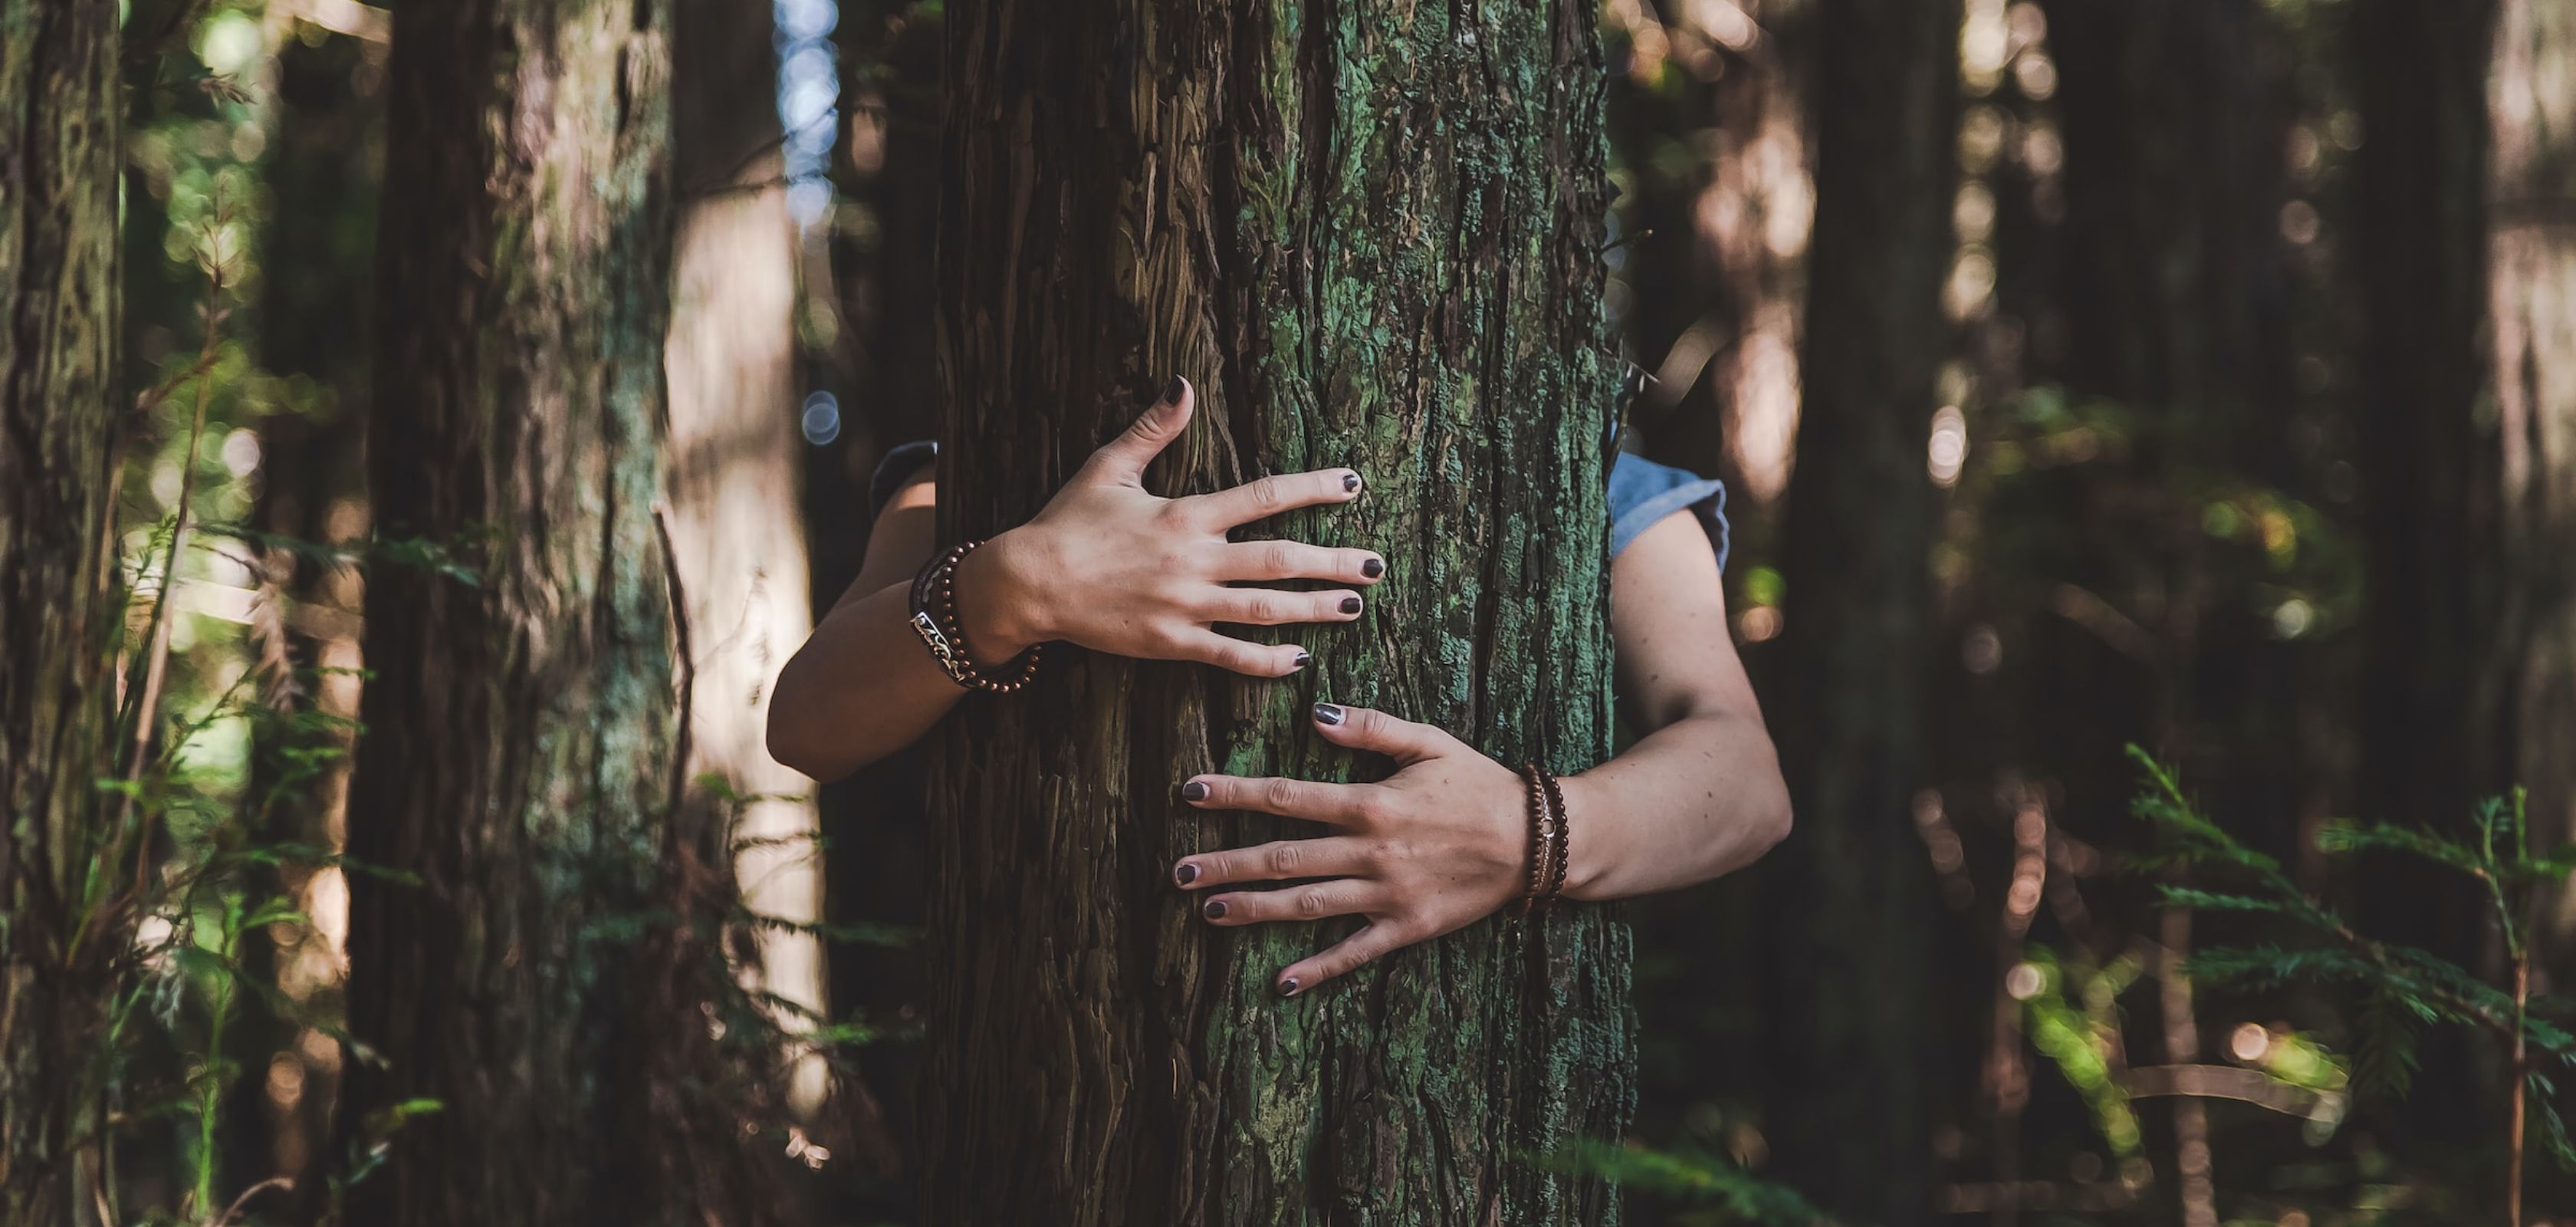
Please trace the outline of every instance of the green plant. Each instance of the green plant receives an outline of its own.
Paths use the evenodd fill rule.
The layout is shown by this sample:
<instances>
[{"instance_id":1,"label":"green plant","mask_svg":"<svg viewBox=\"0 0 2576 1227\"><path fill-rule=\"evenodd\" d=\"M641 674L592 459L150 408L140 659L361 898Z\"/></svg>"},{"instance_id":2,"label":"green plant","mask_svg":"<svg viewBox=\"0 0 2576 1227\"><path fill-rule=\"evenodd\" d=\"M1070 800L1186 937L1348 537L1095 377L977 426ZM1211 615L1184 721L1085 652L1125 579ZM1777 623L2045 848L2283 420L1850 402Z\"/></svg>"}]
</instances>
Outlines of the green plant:
<instances>
[{"instance_id":1,"label":"green plant","mask_svg":"<svg viewBox=\"0 0 2576 1227\"><path fill-rule=\"evenodd\" d=\"M2335 856L2378 850L2409 856L2457 871L2482 885L2506 956L2508 984L2499 986L2432 952L2359 934L2335 911L2301 891L2275 859L2238 841L2190 802L2173 770L2134 745L2128 749L2150 778L2133 809L2172 835L2168 862L2223 870L2247 884L2235 892L2174 885L2161 887L2165 906L2270 916L2287 923L2304 940L2206 949L2193 956L2188 969L2201 980L2261 988L2300 984L2331 985L2361 994L2355 1093L2404 1096L2414 1068L2418 1028L2436 1024L2466 1027L2501 1044L2512 1076L2504 1141L2508 1158L2507 1223L2519 1227L2526 1150L2535 1117L2540 1143L2561 1166L2576 1171L2576 1150L2557 1099L2554 1072L2576 1067L2576 1036L2540 1015L2566 1016L2576 1003L2531 996L2527 916L2539 888L2564 884L2576 866L2576 845L2537 857L2531 850L2522 790L2477 806L2468 831L2455 834L2383 824L2330 823L2319 835L2319 849Z\"/></svg>"}]
</instances>

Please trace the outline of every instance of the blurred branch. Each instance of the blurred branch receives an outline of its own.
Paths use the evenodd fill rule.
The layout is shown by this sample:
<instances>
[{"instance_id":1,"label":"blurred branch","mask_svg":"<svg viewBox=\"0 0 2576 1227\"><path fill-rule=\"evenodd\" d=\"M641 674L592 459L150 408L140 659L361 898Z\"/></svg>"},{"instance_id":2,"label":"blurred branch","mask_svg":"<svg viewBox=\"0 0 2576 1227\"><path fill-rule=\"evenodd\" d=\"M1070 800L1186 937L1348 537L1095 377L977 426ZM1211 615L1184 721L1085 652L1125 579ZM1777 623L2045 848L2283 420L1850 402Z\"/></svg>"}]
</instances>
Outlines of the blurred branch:
<instances>
[{"instance_id":1,"label":"blurred branch","mask_svg":"<svg viewBox=\"0 0 2576 1227\"><path fill-rule=\"evenodd\" d=\"M2182 1097L2227 1099L2250 1104L2287 1115L2310 1117L2325 1099L2325 1093L2285 1083L2256 1069L2204 1064L2170 1064L2130 1068L2121 1078L2125 1090L2131 1097Z\"/></svg>"},{"instance_id":2,"label":"blurred branch","mask_svg":"<svg viewBox=\"0 0 2576 1227\"><path fill-rule=\"evenodd\" d=\"M2115 650L2142 663L2154 664L2162 655L2160 644L2154 634L2091 591L2070 583L2059 583L2052 592L2050 605L2054 612L2092 632Z\"/></svg>"},{"instance_id":3,"label":"blurred branch","mask_svg":"<svg viewBox=\"0 0 2576 1227\"><path fill-rule=\"evenodd\" d=\"M361 3L356 0L272 0L271 11L285 17L301 19L324 29L372 43L390 44L392 32L392 17L388 9Z\"/></svg>"}]
</instances>

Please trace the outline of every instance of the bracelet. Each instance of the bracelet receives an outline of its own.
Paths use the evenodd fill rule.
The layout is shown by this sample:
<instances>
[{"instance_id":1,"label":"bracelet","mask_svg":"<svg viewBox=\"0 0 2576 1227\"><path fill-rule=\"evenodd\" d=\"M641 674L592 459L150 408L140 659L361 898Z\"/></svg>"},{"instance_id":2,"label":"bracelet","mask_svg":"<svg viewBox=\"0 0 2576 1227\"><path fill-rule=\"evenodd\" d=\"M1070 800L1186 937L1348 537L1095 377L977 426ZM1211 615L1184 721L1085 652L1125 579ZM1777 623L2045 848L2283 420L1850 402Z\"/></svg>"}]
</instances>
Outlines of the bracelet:
<instances>
[{"instance_id":1,"label":"bracelet","mask_svg":"<svg viewBox=\"0 0 2576 1227\"><path fill-rule=\"evenodd\" d=\"M1518 915L1525 918L1536 908L1551 900L1564 881L1563 851L1565 843L1561 793L1555 788L1554 777L1534 763L1524 763L1520 770L1528 792L1530 877L1522 897Z\"/></svg>"},{"instance_id":2,"label":"bracelet","mask_svg":"<svg viewBox=\"0 0 2576 1227\"><path fill-rule=\"evenodd\" d=\"M1025 686L1035 674L1043 645L1032 645L1004 666L1011 672L1003 681L988 677L973 663L956 609L955 572L960 562L984 542L972 539L932 558L917 575L910 593L911 625L949 678L962 687L993 693L1011 693Z\"/></svg>"},{"instance_id":3,"label":"bracelet","mask_svg":"<svg viewBox=\"0 0 2576 1227\"><path fill-rule=\"evenodd\" d=\"M1567 881L1570 865L1570 815L1557 776L1544 767L1537 767L1536 772L1543 785L1553 816L1553 840L1552 873L1542 898L1551 901L1560 897Z\"/></svg>"}]
</instances>

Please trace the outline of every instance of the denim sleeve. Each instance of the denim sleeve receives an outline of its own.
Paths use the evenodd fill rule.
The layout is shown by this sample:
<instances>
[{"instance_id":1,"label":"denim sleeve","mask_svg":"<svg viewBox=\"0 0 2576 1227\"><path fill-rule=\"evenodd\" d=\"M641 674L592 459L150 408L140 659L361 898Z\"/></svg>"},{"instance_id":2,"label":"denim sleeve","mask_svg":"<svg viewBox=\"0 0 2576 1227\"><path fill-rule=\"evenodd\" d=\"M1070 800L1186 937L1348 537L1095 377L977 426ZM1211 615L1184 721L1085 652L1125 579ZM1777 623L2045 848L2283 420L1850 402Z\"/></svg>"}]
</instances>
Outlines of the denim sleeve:
<instances>
[{"instance_id":1,"label":"denim sleeve","mask_svg":"<svg viewBox=\"0 0 2576 1227\"><path fill-rule=\"evenodd\" d=\"M1642 531L1676 511L1689 510L1707 532L1722 572L1729 552L1729 529L1724 514L1725 488L1722 482L1651 461L1636 454L1616 453L1609 485L1613 556L1627 547Z\"/></svg>"},{"instance_id":2,"label":"denim sleeve","mask_svg":"<svg viewBox=\"0 0 2576 1227\"><path fill-rule=\"evenodd\" d=\"M916 440L896 446L883 455L869 482L868 499L871 522L879 515L904 484L922 469L935 461L938 449L937 440Z\"/></svg>"}]
</instances>

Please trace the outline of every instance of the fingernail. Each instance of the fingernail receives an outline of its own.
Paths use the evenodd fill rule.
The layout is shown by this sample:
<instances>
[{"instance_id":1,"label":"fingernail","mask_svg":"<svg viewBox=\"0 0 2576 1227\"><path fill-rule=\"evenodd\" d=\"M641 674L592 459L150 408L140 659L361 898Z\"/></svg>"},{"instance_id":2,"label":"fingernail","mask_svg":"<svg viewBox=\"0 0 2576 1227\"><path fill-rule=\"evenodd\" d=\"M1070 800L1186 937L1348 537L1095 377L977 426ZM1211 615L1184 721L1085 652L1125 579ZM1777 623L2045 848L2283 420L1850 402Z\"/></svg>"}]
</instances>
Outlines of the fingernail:
<instances>
[{"instance_id":1,"label":"fingernail","mask_svg":"<svg viewBox=\"0 0 2576 1227\"><path fill-rule=\"evenodd\" d=\"M1193 802L1205 800L1210 794L1209 785L1202 781L1192 780L1182 786L1181 795L1184 800Z\"/></svg>"},{"instance_id":2,"label":"fingernail","mask_svg":"<svg viewBox=\"0 0 2576 1227\"><path fill-rule=\"evenodd\" d=\"M1227 904L1222 899L1211 899L1203 906L1203 914L1207 919L1214 920L1223 918L1228 912Z\"/></svg>"},{"instance_id":3,"label":"fingernail","mask_svg":"<svg viewBox=\"0 0 2576 1227\"><path fill-rule=\"evenodd\" d=\"M1182 377L1174 375L1164 390L1162 397L1163 402L1176 404L1187 390L1186 382Z\"/></svg>"},{"instance_id":4,"label":"fingernail","mask_svg":"<svg viewBox=\"0 0 2576 1227\"><path fill-rule=\"evenodd\" d=\"M1361 598L1354 596L1342 599L1339 606L1341 614L1356 614L1361 611L1363 604Z\"/></svg>"},{"instance_id":5,"label":"fingernail","mask_svg":"<svg viewBox=\"0 0 2576 1227\"><path fill-rule=\"evenodd\" d=\"M1318 723L1329 725L1340 725L1345 717L1344 709L1340 706L1328 703L1315 703L1313 707L1313 716Z\"/></svg>"},{"instance_id":6,"label":"fingernail","mask_svg":"<svg viewBox=\"0 0 2576 1227\"><path fill-rule=\"evenodd\" d=\"M1293 997L1300 990L1300 981L1294 977L1285 977L1277 983L1276 989L1281 997Z\"/></svg>"},{"instance_id":7,"label":"fingernail","mask_svg":"<svg viewBox=\"0 0 2576 1227\"><path fill-rule=\"evenodd\" d=\"M1371 579L1379 578L1384 573L1385 565L1380 558L1372 557L1364 560L1361 569L1364 577Z\"/></svg>"},{"instance_id":8,"label":"fingernail","mask_svg":"<svg viewBox=\"0 0 2576 1227\"><path fill-rule=\"evenodd\" d=\"M1174 876L1177 883L1183 886L1187 886L1197 880L1202 873L1198 865L1184 862L1176 867Z\"/></svg>"},{"instance_id":9,"label":"fingernail","mask_svg":"<svg viewBox=\"0 0 2576 1227\"><path fill-rule=\"evenodd\" d=\"M1312 661L1311 654L1301 649L1295 658L1294 667L1301 670L1309 666Z\"/></svg>"},{"instance_id":10,"label":"fingernail","mask_svg":"<svg viewBox=\"0 0 2576 1227\"><path fill-rule=\"evenodd\" d=\"M1361 485L1361 478L1355 473L1346 473L1343 477L1343 487L1346 492L1355 492L1359 490Z\"/></svg>"}]
</instances>

